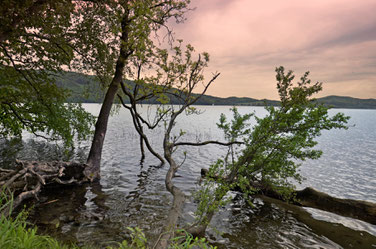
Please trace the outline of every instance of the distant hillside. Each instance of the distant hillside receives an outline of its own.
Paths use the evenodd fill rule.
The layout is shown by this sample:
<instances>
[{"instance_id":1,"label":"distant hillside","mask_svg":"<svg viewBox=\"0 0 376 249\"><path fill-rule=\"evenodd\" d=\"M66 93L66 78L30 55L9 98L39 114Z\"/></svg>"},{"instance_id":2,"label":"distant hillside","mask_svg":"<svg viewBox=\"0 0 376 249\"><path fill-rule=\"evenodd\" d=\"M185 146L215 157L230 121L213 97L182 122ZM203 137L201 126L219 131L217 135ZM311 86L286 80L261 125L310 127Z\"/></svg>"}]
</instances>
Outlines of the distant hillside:
<instances>
[{"instance_id":1,"label":"distant hillside","mask_svg":"<svg viewBox=\"0 0 376 249\"><path fill-rule=\"evenodd\" d=\"M319 97L318 102L323 103L334 108L343 108L362 109L376 109L376 99L361 99L349 97L339 96L328 96L326 97L320 98Z\"/></svg>"},{"instance_id":2,"label":"distant hillside","mask_svg":"<svg viewBox=\"0 0 376 249\"><path fill-rule=\"evenodd\" d=\"M101 88L100 84L94 76L70 72L66 72L62 76L57 78L56 82L58 86L70 90L71 94L67 101L71 102L94 103L101 103L104 97L104 92ZM261 100L245 97L231 97L223 98L207 95L205 95L197 101L196 105L230 105L257 106L272 105L276 106L279 105L279 101L263 99ZM328 97L319 98L318 102L325 104L334 108L369 109L376 109L376 99L359 99L350 97L336 96L326 96ZM172 97L171 102L177 105L178 101ZM156 103L156 100L151 100L146 103Z\"/></svg>"},{"instance_id":3,"label":"distant hillside","mask_svg":"<svg viewBox=\"0 0 376 249\"><path fill-rule=\"evenodd\" d=\"M101 88L99 81L93 76L78 73L70 72L66 72L61 76L56 78L56 83L59 87L67 89L70 91L70 97L68 98L68 102L85 103L97 103L102 102L104 96L104 92Z\"/></svg>"}]
</instances>

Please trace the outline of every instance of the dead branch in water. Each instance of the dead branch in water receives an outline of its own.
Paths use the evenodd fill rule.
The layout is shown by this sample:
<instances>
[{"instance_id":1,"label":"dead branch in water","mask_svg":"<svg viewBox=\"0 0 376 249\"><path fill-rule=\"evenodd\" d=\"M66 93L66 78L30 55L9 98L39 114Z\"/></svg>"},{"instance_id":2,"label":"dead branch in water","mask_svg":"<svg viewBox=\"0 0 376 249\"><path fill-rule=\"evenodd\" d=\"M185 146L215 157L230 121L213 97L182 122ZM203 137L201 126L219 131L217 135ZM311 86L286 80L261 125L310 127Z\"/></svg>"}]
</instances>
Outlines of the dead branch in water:
<instances>
[{"instance_id":1,"label":"dead branch in water","mask_svg":"<svg viewBox=\"0 0 376 249\"><path fill-rule=\"evenodd\" d=\"M45 186L53 184L66 185L70 185L81 184L87 180L83 173L86 166L85 164L70 162L62 162L54 161L50 162L28 161L22 161L16 160L17 167L12 170L0 170L0 186L3 191L8 190L13 193L14 199L11 207L4 208L1 214L8 215L24 201L31 198L34 198L38 200L38 195Z\"/></svg>"}]
</instances>

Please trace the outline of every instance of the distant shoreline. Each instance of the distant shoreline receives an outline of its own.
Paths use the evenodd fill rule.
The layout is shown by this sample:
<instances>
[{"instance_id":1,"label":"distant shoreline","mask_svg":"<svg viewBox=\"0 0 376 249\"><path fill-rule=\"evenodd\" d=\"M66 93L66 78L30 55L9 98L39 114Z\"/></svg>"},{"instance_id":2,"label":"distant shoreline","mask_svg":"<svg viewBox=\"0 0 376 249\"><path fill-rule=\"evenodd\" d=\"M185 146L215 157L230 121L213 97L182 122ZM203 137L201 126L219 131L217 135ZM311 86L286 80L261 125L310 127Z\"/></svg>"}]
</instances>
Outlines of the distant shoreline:
<instances>
[{"instance_id":1,"label":"distant shoreline","mask_svg":"<svg viewBox=\"0 0 376 249\"><path fill-rule=\"evenodd\" d=\"M101 103L104 97L104 93L99 83L94 76L71 72L66 72L61 76L56 78L56 83L59 87L64 88L69 90L71 94L67 101L70 103ZM222 106L279 106L279 101L274 100L262 99L261 100L247 97L228 97L224 98L207 95L203 95L196 103L195 105ZM347 109L376 109L376 99L362 99L345 96L336 96L332 95L316 99L318 102L323 104L332 108ZM155 104L158 102L154 99L144 102L144 104ZM179 104L178 100L171 97L171 104Z\"/></svg>"}]
</instances>

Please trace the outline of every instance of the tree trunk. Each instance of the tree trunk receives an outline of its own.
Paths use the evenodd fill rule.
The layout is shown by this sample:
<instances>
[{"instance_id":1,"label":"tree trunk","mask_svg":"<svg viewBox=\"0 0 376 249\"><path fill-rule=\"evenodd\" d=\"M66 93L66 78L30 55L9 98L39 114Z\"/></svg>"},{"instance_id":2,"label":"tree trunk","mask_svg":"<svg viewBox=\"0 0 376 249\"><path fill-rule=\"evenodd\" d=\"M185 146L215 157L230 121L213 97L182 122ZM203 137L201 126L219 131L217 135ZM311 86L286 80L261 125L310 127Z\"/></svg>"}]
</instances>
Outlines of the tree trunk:
<instances>
[{"instance_id":1,"label":"tree trunk","mask_svg":"<svg viewBox=\"0 0 376 249\"><path fill-rule=\"evenodd\" d=\"M108 121L112 105L118 89L122 77L124 65L121 69L117 70L115 76L110 85L105 96L95 127L95 132L87 161L87 167L84 172L86 177L91 181L96 180L100 178L100 165L103 146L104 141L107 129Z\"/></svg>"},{"instance_id":2,"label":"tree trunk","mask_svg":"<svg viewBox=\"0 0 376 249\"><path fill-rule=\"evenodd\" d=\"M292 196L296 196L290 200L286 200L290 203L299 206L314 208L333 213L343 216L353 218L367 222L371 224L376 225L376 203L361 200L347 199L337 198L316 190L310 187L303 188L305 189L294 191ZM278 193L268 188L263 188L265 189L260 189L259 194L260 194L276 199L284 201L287 201Z\"/></svg>"},{"instance_id":3,"label":"tree trunk","mask_svg":"<svg viewBox=\"0 0 376 249\"><path fill-rule=\"evenodd\" d=\"M161 234L160 238L155 247L157 249L163 249L168 248L171 239L173 238L177 228L178 218L179 220L185 201L186 197L184 193L177 187L173 184L172 180L178 168L174 160L172 158L170 153L169 157L165 157L170 164L170 167L167 173L165 180L165 184L167 189L173 196L173 203L170 210L167 218L166 223Z\"/></svg>"},{"instance_id":4,"label":"tree trunk","mask_svg":"<svg viewBox=\"0 0 376 249\"><path fill-rule=\"evenodd\" d=\"M261 198L266 205L277 205L278 209L283 209L288 211L294 218L303 223L307 226L315 233L327 238L333 242L339 245L339 247L335 246L335 248L374 248L376 243L376 239L373 235L368 232L347 227L342 224L338 223L334 223L327 221L315 219L310 212L299 206L290 204L279 200L262 195L256 197Z\"/></svg>"},{"instance_id":5,"label":"tree trunk","mask_svg":"<svg viewBox=\"0 0 376 249\"><path fill-rule=\"evenodd\" d=\"M112 105L119 88L121 82L123 78L123 73L126 63L127 58L131 55L133 51L127 47L129 30L129 10L126 9L121 24L122 30L122 34L120 40L120 52L119 57L116 64L115 73L114 77L111 82L106 93L95 127L95 131L91 147L87 161L87 167L84 172L85 176L91 181L99 180L100 176L100 165L103 146L104 141L107 129L108 121L111 110Z\"/></svg>"},{"instance_id":6,"label":"tree trunk","mask_svg":"<svg viewBox=\"0 0 376 249\"><path fill-rule=\"evenodd\" d=\"M296 192L296 196L300 204L306 207L311 207L338 214L344 216L350 217L365 221L374 225L376 225L376 204L370 202L359 200L348 199L344 199L333 197L325 193L320 192L312 188L306 188Z\"/></svg>"},{"instance_id":7,"label":"tree trunk","mask_svg":"<svg viewBox=\"0 0 376 249\"><path fill-rule=\"evenodd\" d=\"M165 178L165 184L167 189L173 196L173 203L171 208L165 225L161 233L160 238L157 242L154 248L158 249L162 249L167 248L176 231L177 227L178 220L180 217L181 213L186 197L184 193L179 188L174 185L172 181L178 169L178 165L176 163L172 158L173 146L170 142L170 134L175 120L179 113L175 113L172 117L169 123L168 129L166 131L163 143L164 151L164 156L170 166ZM183 110L185 109L180 109L180 114Z\"/></svg>"}]
</instances>

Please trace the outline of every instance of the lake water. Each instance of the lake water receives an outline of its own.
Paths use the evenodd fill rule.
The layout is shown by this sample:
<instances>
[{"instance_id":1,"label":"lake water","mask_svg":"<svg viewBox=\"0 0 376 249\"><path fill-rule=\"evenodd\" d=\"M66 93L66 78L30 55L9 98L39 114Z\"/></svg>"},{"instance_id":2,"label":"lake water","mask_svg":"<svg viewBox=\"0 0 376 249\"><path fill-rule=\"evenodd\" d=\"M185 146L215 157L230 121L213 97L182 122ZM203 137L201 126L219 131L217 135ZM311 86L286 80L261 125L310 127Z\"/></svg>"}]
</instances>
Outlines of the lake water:
<instances>
[{"instance_id":1,"label":"lake water","mask_svg":"<svg viewBox=\"0 0 376 249\"><path fill-rule=\"evenodd\" d=\"M110 118L102 159L102 177L100 184L42 194L41 203L31 211L31 218L45 230L63 239L80 243L91 243L99 247L107 245L112 241L120 241L129 235L125 227L139 226L144 231L151 242L157 240L160 230L168 213L172 198L165 188L164 180L168 165L159 168L159 162L148 153L145 162L140 163L139 138L132 125L130 116L126 110L122 109ZM234 201L220 210L213 220L207 233L209 241L220 248L376 248L376 226L363 222L312 209L299 209L268 199L255 199L255 207L251 208L239 198L235 197ZM343 112L351 117L348 130L335 130L324 132L320 138L318 147L325 153L319 160L302 162L301 173L306 179L299 188L310 186L334 196L344 198L358 199L376 202L376 110L360 110L334 109L330 113ZM57 148L41 141L24 139L24 141L2 141L0 163L4 166L16 158L40 160L63 159L85 160L90 142L81 143L81 148L71 155L65 155ZM218 158L225 153L225 148L213 144L203 147L185 147L178 150L174 155L177 161L184 159L183 152L187 150L187 158L174 181L189 197L198 186L201 168L206 168ZM175 131L179 133L180 129L187 131L183 139L188 141L207 140L223 140L222 134L216 127L220 114L225 113L230 117L230 106L197 106L203 113L200 115L182 116L178 119ZM189 199L184 209L184 215L181 224L192 221L196 203ZM163 128L150 133L152 144L157 151L161 152ZM267 114L262 107L237 107L240 113L255 112L259 117ZM85 104L85 108L94 114L99 112L100 104ZM143 106L142 111L147 113L150 106Z\"/></svg>"}]
</instances>

